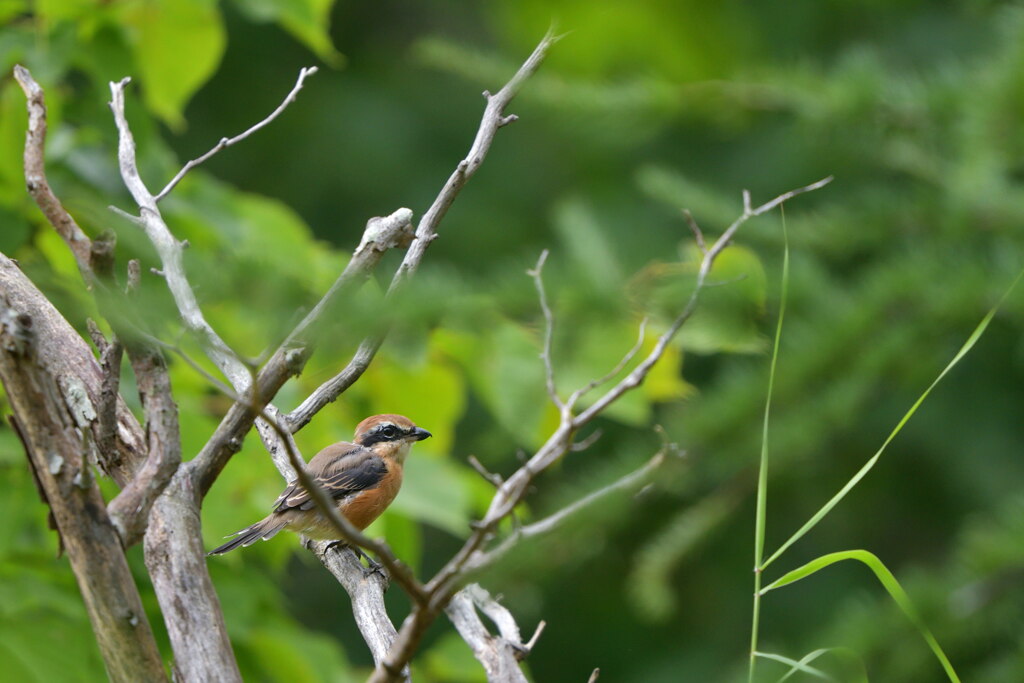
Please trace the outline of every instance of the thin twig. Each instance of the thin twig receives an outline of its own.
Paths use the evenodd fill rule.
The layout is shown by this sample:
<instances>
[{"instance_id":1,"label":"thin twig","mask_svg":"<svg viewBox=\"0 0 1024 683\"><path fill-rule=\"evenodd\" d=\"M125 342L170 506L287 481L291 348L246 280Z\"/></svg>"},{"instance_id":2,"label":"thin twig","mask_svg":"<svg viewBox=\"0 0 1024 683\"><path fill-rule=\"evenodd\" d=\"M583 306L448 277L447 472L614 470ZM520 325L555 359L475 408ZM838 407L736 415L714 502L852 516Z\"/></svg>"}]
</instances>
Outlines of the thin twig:
<instances>
[{"instance_id":1,"label":"thin twig","mask_svg":"<svg viewBox=\"0 0 1024 683\"><path fill-rule=\"evenodd\" d=\"M593 380L583 387L574 391L566 403L573 408L581 398L594 389L604 384L609 381L621 372L632 360L641 349L645 340L645 335L648 318L644 317L639 325L638 338L634 345L620 360L610 371L600 378Z\"/></svg>"},{"instance_id":2,"label":"thin twig","mask_svg":"<svg viewBox=\"0 0 1024 683\"><path fill-rule=\"evenodd\" d=\"M702 254L706 253L707 249L703 233L689 209L684 209L682 212L687 223L694 235L696 243Z\"/></svg>"},{"instance_id":3,"label":"thin twig","mask_svg":"<svg viewBox=\"0 0 1024 683\"><path fill-rule=\"evenodd\" d=\"M503 481L500 475L493 473L486 469L484 465L479 461L475 455L469 455L467 459L471 466L487 481L496 487L500 487Z\"/></svg>"},{"instance_id":4,"label":"thin twig","mask_svg":"<svg viewBox=\"0 0 1024 683\"><path fill-rule=\"evenodd\" d=\"M471 566L478 566L481 548L503 519L510 515L526 495L534 478L560 459L572 446L572 437L576 430L588 423L626 392L640 385L663 354L670 341L695 310L697 299L715 260L746 220L767 210L789 197L820 187L829 182L829 178L811 185L786 193L755 209L746 202L744 213L722 234L705 254L700 266L694 291L669 329L659 337L654 348L637 367L600 397L591 406L575 416L568 410L563 411L560 423L547 440L518 470L508 477L495 494L483 519L475 524L473 532L460 549L425 586L432 598L430 604L444 604ZM426 626L433 620L414 611L415 619L409 618L400 631L394 647L396 653L388 659L392 666L407 662ZM379 667L373 680L386 680Z\"/></svg>"},{"instance_id":5,"label":"thin twig","mask_svg":"<svg viewBox=\"0 0 1024 683\"><path fill-rule=\"evenodd\" d=\"M542 276L543 267L549 254L546 248L541 254L535 267L526 272L534 281L545 322L545 327L542 351L540 356L544 364L546 389L549 397L558 410L562 411L565 406L559 397L555 383L552 356L552 345L554 322L554 317L548 302Z\"/></svg>"},{"instance_id":6,"label":"thin twig","mask_svg":"<svg viewBox=\"0 0 1024 683\"><path fill-rule=\"evenodd\" d=\"M232 138L222 138L216 145L203 155L186 163L185 165L174 177L154 198L154 202L159 202L176 186L191 169L201 164L222 150L243 140L270 123L276 118L296 99L298 92L302 89L305 79L318 71L316 66L301 68L296 84L277 108L265 118L242 133Z\"/></svg>"},{"instance_id":7,"label":"thin twig","mask_svg":"<svg viewBox=\"0 0 1024 683\"><path fill-rule=\"evenodd\" d=\"M495 564L522 540L548 534L568 519L607 497L621 491L639 488L648 479L652 472L664 463L668 454L677 450L672 443L664 446L642 466L608 485L589 494L553 514L538 521L522 527L516 532L506 538L492 550L477 555L467 566L468 572L477 572Z\"/></svg>"},{"instance_id":8,"label":"thin twig","mask_svg":"<svg viewBox=\"0 0 1024 683\"><path fill-rule=\"evenodd\" d=\"M592 434L581 440L572 444L571 447L572 452L581 452L588 449L588 448L598 441L603 434L602 430L596 429Z\"/></svg>"},{"instance_id":9,"label":"thin twig","mask_svg":"<svg viewBox=\"0 0 1024 683\"><path fill-rule=\"evenodd\" d=\"M712 266L719 255L728 245L739 228L749 219L767 212L792 197L821 188L831 182L833 177L829 176L812 184L784 193L756 208L751 208L749 193L744 191L744 213L725 230L705 253L698 271L695 287L683 309L669 327L659 338L655 346L645 359L628 375L589 407L576 416L572 427L577 428L589 422L624 393L640 385L656 362L660 359L671 340L682 326L692 315L696 308L700 295Z\"/></svg>"}]
</instances>

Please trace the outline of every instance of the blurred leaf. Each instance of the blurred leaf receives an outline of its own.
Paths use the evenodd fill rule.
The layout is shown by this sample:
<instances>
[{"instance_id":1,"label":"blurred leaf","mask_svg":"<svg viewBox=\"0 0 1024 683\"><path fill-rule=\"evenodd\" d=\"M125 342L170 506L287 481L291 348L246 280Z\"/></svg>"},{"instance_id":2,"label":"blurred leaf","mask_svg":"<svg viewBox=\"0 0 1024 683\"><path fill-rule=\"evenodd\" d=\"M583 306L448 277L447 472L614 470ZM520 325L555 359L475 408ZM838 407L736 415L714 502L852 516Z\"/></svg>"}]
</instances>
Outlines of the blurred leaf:
<instances>
[{"instance_id":1,"label":"blurred leaf","mask_svg":"<svg viewBox=\"0 0 1024 683\"><path fill-rule=\"evenodd\" d=\"M0 84L0 205L11 206L23 205L27 203L27 194L24 188L23 152L27 125L26 103L24 95L17 83L11 78Z\"/></svg>"},{"instance_id":2,"label":"blurred leaf","mask_svg":"<svg viewBox=\"0 0 1024 683\"><path fill-rule=\"evenodd\" d=\"M387 542L396 556L415 570L421 567L423 548L422 533L416 521L406 515L388 510L365 531L370 535L383 537Z\"/></svg>"},{"instance_id":3,"label":"blurred leaf","mask_svg":"<svg viewBox=\"0 0 1024 683\"><path fill-rule=\"evenodd\" d=\"M419 678L436 681L444 681L450 683L484 683L487 679L483 667L475 658L467 645L455 631L449 631L442 636L414 663L420 671Z\"/></svg>"},{"instance_id":4,"label":"blurred leaf","mask_svg":"<svg viewBox=\"0 0 1024 683\"><path fill-rule=\"evenodd\" d=\"M0 22L6 22L15 17L27 11L29 6L28 0L0 0Z\"/></svg>"},{"instance_id":5,"label":"blurred leaf","mask_svg":"<svg viewBox=\"0 0 1024 683\"><path fill-rule=\"evenodd\" d=\"M179 129L184 126L183 110L187 102L198 88L207 81L220 61L226 42L226 36L215 0L132 0L124 3L120 13L139 66L144 98L148 108L173 128Z\"/></svg>"},{"instance_id":6,"label":"blurred leaf","mask_svg":"<svg viewBox=\"0 0 1024 683\"><path fill-rule=\"evenodd\" d=\"M663 621L670 617L675 610L676 596L673 586L672 575L682 560L717 527L735 508L739 501L736 490L725 490L708 496L689 508L678 513L663 526L652 539L648 540L634 558L631 574L627 586L634 599L633 605L641 614L654 621Z\"/></svg>"},{"instance_id":7,"label":"blurred leaf","mask_svg":"<svg viewBox=\"0 0 1024 683\"><path fill-rule=\"evenodd\" d=\"M344 680L349 670L341 650L331 638L310 631L271 624L255 628L246 639L247 648L254 657L257 669L265 680L317 683L328 680Z\"/></svg>"},{"instance_id":8,"label":"blurred leaf","mask_svg":"<svg viewBox=\"0 0 1024 683\"><path fill-rule=\"evenodd\" d=\"M752 353L764 350L766 343L758 327L763 312L766 293L766 277L759 258L749 249L734 245L723 250L710 271L696 311L680 330L676 340L685 348L702 353L725 352ZM693 290L701 255L696 245L691 245L683 262L669 263L655 262L644 268L630 283L631 297L636 305L666 325L677 317L683 309Z\"/></svg>"},{"instance_id":9,"label":"blurred leaf","mask_svg":"<svg viewBox=\"0 0 1024 683\"><path fill-rule=\"evenodd\" d=\"M414 518L441 528L460 538L465 536L469 529L470 496L464 481L469 472L461 472L450 460L428 457L417 457L414 452L406 462L402 490L391 507Z\"/></svg>"},{"instance_id":10,"label":"blurred leaf","mask_svg":"<svg viewBox=\"0 0 1024 683\"><path fill-rule=\"evenodd\" d=\"M709 235L719 233L742 213L741 196L727 197L712 187L692 180L678 171L669 168L647 165L640 168L636 176L636 181L641 190L654 199L661 201L678 214L681 225L683 220L682 210L689 210L698 224Z\"/></svg>"},{"instance_id":11,"label":"blurred leaf","mask_svg":"<svg viewBox=\"0 0 1024 683\"><path fill-rule=\"evenodd\" d=\"M343 62L343 57L333 46L330 35L330 18L334 0L234 0L238 9L256 21L276 21L326 62L337 69Z\"/></svg>"},{"instance_id":12,"label":"blurred leaf","mask_svg":"<svg viewBox=\"0 0 1024 683\"><path fill-rule=\"evenodd\" d=\"M42 21L54 23L69 20L74 21L80 19L100 3L95 0L36 0L33 7Z\"/></svg>"},{"instance_id":13,"label":"blurred leaf","mask_svg":"<svg viewBox=\"0 0 1024 683\"><path fill-rule=\"evenodd\" d=\"M555 225L561 241L569 252L574 266L580 269L588 280L589 286L598 291L617 291L624 278L616 256L610 243L603 233L599 223L591 208L579 199L562 202L555 210Z\"/></svg>"},{"instance_id":14,"label":"blurred leaf","mask_svg":"<svg viewBox=\"0 0 1024 683\"><path fill-rule=\"evenodd\" d=\"M450 455L454 440L456 423L464 411L466 390L462 374L440 359L438 350L431 354L433 358L420 367L410 367L381 357L368 372L364 381L368 382L369 393L375 412L391 412L403 414L433 434L432 438L416 445L414 453L426 452Z\"/></svg>"}]
</instances>

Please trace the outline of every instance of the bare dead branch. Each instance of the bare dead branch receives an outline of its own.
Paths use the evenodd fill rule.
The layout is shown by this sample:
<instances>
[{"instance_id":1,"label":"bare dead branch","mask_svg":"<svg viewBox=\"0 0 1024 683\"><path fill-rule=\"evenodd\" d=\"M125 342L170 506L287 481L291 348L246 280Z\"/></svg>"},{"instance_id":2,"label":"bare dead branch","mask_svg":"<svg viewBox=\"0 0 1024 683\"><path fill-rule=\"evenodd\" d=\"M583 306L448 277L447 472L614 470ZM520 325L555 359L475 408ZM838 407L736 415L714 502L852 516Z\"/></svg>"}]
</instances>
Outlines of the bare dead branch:
<instances>
[{"instance_id":1,"label":"bare dead branch","mask_svg":"<svg viewBox=\"0 0 1024 683\"><path fill-rule=\"evenodd\" d=\"M116 450L117 430L118 426L117 413L121 364L123 353L123 346L116 336L101 351L100 364L102 372L102 378L97 409L97 446L101 460L107 460Z\"/></svg>"},{"instance_id":2,"label":"bare dead branch","mask_svg":"<svg viewBox=\"0 0 1024 683\"><path fill-rule=\"evenodd\" d=\"M32 316L0 299L0 375L31 460L59 529L110 679L119 682L167 680L159 652L119 539L106 513L106 508L89 463L83 456L83 445L75 410L67 402L50 368L43 364L35 348L39 333Z\"/></svg>"},{"instance_id":3,"label":"bare dead branch","mask_svg":"<svg viewBox=\"0 0 1024 683\"><path fill-rule=\"evenodd\" d=\"M600 668L595 668L588 679L588 683L597 683L600 676Z\"/></svg>"},{"instance_id":4,"label":"bare dead branch","mask_svg":"<svg viewBox=\"0 0 1024 683\"><path fill-rule=\"evenodd\" d=\"M203 546L197 491L192 472L183 464L152 508L149 524L144 539L145 563L157 597L174 654L175 681L222 681L226 683L241 683L242 679L224 621L222 609L207 568L205 550Z\"/></svg>"},{"instance_id":5,"label":"bare dead branch","mask_svg":"<svg viewBox=\"0 0 1024 683\"><path fill-rule=\"evenodd\" d=\"M200 339L204 350L218 368L233 385L245 389L249 376L246 366L207 322L201 311L185 272L182 258L183 244L174 238L163 219L154 198L139 175L137 165L134 139L125 115L124 92L131 78L125 78L120 81L110 83L112 99L110 104L119 134L119 167L123 181L140 209L138 221L156 250L161 261L163 274L181 317L187 328Z\"/></svg>"},{"instance_id":6,"label":"bare dead branch","mask_svg":"<svg viewBox=\"0 0 1024 683\"><path fill-rule=\"evenodd\" d=\"M244 140L257 131L266 126L279 116L296 98L303 86L305 79L318 71L316 66L301 68L296 84L277 108L265 118L242 133L232 138L223 138L212 148L201 156L188 162L154 198L154 202L159 202L176 186L191 169L201 164L222 150Z\"/></svg>"},{"instance_id":7,"label":"bare dead branch","mask_svg":"<svg viewBox=\"0 0 1024 683\"><path fill-rule=\"evenodd\" d=\"M24 152L24 166L27 190L48 221L69 246L88 288L92 286L92 271L90 265L91 241L68 212L50 188L45 171L44 152L47 129L45 98L43 89L33 78L28 69L16 64L14 74L26 97L29 119Z\"/></svg>"},{"instance_id":8,"label":"bare dead branch","mask_svg":"<svg viewBox=\"0 0 1024 683\"><path fill-rule=\"evenodd\" d=\"M131 481L108 505L109 515L126 548L139 542L146 529L151 508L171 480L181 462L181 444L177 406L174 401L166 363L159 351L147 349L130 355L142 404L146 415L147 457Z\"/></svg>"},{"instance_id":9,"label":"bare dead branch","mask_svg":"<svg viewBox=\"0 0 1024 683\"><path fill-rule=\"evenodd\" d=\"M529 643L522 643L518 627L510 612L479 585L471 584L454 595L445 610L449 618L485 670L489 683L526 683L527 679L519 667L519 662L528 655L543 629L544 622L540 623ZM477 614L478 610L486 615L498 627L499 636L493 636Z\"/></svg>"},{"instance_id":10,"label":"bare dead branch","mask_svg":"<svg viewBox=\"0 0 1024 683\"><path fill-rule=\"evenodd\" d=\"M388 579L382 572L365 569L352 547L342 547L332 542L307 542L306 546L318 557L325 567L339 581L350 597L354 619L373 657L375 664L381 663L397 634L384 605L384 593L388 587ZM407 668L401 678L407 681L409 677Z\"/></svg>"},{"instance_id":11,"label":"bare dead branch","mask_svg":"<svg viewBox=\"0 0 1024 683\"><path fill-rule=\"evenodd\" d=\"M0 253L0 297L7 300L12 308L27 313L34 321L37 357L39 364L57 377L75 377L83 383L87 400L94 406L101 404L103 373L87 343L9 257ZM118 397L116 401L117 437L115 451L99 452L101 468L122 487L132 478L135 465L145 454L145 439L142 429L126 404ZM95 443L102 442L98 421L94 421L90 424Z\"/></svg>"}]
</instances>

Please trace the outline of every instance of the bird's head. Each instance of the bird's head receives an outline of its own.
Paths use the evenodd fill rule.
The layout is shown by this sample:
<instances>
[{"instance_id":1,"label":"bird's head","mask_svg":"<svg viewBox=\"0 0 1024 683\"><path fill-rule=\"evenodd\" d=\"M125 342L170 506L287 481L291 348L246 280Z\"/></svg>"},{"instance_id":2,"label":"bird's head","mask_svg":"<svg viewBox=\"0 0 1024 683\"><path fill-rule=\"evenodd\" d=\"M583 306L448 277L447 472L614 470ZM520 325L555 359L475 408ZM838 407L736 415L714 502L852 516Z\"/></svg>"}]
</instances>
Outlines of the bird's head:
<instances>
[{"instance_id":1,"label":"bird's head","mask_svg":"<svg viewBox=\"0 0 1024 683\"><path fill-rule=\"evenodd\" d=\"M355 443L379 452L383 455L387 454L396 457L400 460L404 460L413 442L422 440L432 436L430 432L417 426L408 418L397 414L382 414L365 418L356 428L354 438Z\"/></svg>"}]
</instances>

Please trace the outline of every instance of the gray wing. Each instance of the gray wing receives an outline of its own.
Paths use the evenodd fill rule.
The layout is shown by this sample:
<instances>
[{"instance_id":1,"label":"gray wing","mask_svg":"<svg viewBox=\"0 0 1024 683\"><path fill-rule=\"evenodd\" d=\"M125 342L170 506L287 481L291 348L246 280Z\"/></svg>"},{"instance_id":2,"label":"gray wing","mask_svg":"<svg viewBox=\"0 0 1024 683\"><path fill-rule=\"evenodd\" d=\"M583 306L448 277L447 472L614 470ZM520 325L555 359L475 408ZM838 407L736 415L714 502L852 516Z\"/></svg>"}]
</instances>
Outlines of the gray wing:
<instances>
[{"instance_id":1,"label":"gray wing","mask_svg":"<svg viewBox=\"0 0 1024 683\"><path fill-rule=\"evenodd\" d=\"M338 499L359 491L376 487L388 472L387 466L383 459L372 454L368 449L354 444L340 443L329 447L317 455L310 464L309 468L315 482L323 488L332 499ZM274 504L274 512L280 512L290 509L309 510L316 505L298 480L288 485ZM323 455L323 465L317 462Z\"/></svg>"}]
</instances>

